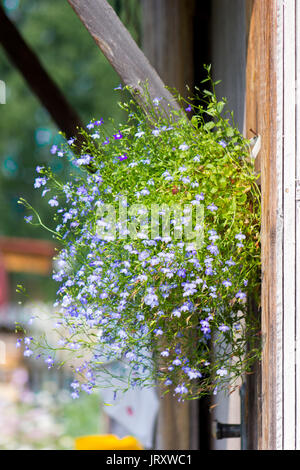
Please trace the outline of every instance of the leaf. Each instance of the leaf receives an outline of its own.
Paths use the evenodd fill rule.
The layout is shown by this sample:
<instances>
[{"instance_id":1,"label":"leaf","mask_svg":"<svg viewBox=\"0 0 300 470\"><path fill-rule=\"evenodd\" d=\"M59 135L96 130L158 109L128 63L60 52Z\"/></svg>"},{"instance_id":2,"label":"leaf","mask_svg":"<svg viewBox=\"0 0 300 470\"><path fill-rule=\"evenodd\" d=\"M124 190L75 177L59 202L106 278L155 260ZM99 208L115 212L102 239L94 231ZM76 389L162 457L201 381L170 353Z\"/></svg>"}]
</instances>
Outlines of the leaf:
<instances>
[{"instance_id":1,"label":"leaf","mask_svg":"<svg viewBox=\"0 0 300 470\"><path fill-rule=\"evenodd\" d=\"M204 126L204 129L208 131L214 128L215 126L215 122L211 121L207 122Z\"/></svg>"},{"instance_id":2,"label":"leaf","mask_svg":"<svg viewBox=\"0 0 300 470\"><path fill-rule=\"evenodd\" d=\"M198 128L198 118L195 116L194 115L191 119L191 121L192 125L196 128Z\"/></svg>"},{"instance_id":3,"label":"leaf","mask_svg":"<svg viewBox=\"0 0 300 470\"><path fill-rule=\"evenodd\" d=\"M217 103L217 109L218 113L221 113L222 112L225 105L226 104L222 101L221 101Z\"/></svg>"}]
</instances>

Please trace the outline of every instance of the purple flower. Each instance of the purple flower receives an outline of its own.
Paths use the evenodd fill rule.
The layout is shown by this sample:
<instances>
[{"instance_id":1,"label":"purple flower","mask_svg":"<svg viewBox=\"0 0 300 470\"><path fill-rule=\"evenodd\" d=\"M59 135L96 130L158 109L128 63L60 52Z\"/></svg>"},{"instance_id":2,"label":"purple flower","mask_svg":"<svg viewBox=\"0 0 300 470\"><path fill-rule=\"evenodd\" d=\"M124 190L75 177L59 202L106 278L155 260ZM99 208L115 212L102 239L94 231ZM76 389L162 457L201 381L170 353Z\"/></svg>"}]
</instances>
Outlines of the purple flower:
<instances>
[{"instance_id":1,"label":"purple flower","mask_svg":"<svg viewBox=\"0 0 300 470\"><path fill-rule=\"evenodd\" d=\"M179 150L185 151L189 149L189 146L185 143L184 143L179 146Z\"/></svg>"},{"instance_id":2,"label":"purple flower","mask_svg":"<svg viewBox=\"0 0 300 470\"><path fill-rule=\"evenodd\" d=\"M211 254L215 255L215 256L219 254L219 251L217 246L212 243L211 245L207 246L207 250L209 250Z\"/></svg>"},{"instance_id":3,"label":"purple flower","mask_svg":"<svg viewBox=\"0 0 300 470\"><path fill-rule=\"evenodd\" d=\"M54 153L55 155L58 149L57 145L52 145L51 150L50 148L50 153L54 155Z\"/></svg>"},{"instance_id":4,"label":"purple flower","mask_svg":"<svg viewBox=\"0 0 300 470\"><path fill-rule=\"evenodd\" d=\"M174 311L173 309L172 316L179 318L181 317L181 313L180 310L176 309Z\"/></svg>"},{"instance_id":5,"label":"purple flower","mask_svg":"<svg viewBox=\"0 0 300 470\"><path fill-rule=\"evenodd\" d=\"M121 161L122 161L127 159L128 157L129 156L125 153L117 158Z\"/></svg>"},{"instance_id":6,"label":"purple flower","mask_svg":"<svg viewBox=\"0 0 300 470\"><path fill-rule=\"evenodd\" d=\"M236 264L232 259L231 257L229 260L225 261L225 264L229 266L234 266Z\"/></svg>"},{"instance_id":7,"label":"purple flower","mask_svg":"<svg viewBox=\"0 0 300 470\"><path fill-rule=\"evenodd\" d=\"M42 197L44 197L46 193L50 191L50 189L47 189L47 188L43 190L42 193Z\"/></svg>"},{"instance_id":8,"label":"purple flower","mask_svg":"<svg viewBox=\"0 0 300 470\"><path fill-rule=\"evenodd\" d=\"M218 142L224 149L227 145L227 143L223 140L222 140Z\"/></svg>"},{"instance_id":9,"label":"purple flower","mask_svg":"<svg viewBox=\"0 0 300 470\"><path fill-rule=\"evenodd\" d=\"M223 325L220 325L218 329L223 332L229 331L230 329L227 325L221 324Z\"/></svg>"},{"instance_id":10,"label":"purple flower","mask_svg":"<svg viewBox=\"0 0 300 470\"><path fill-rule=\"evenodd\" d=\"M115 140L119 140L123 138L123 136L120 131L118 133L113 135L113 136Z\"/></svg>"},{"instance_id":11,"label":"purple flower","mask_svg":"<svg viewBox=\"0 0 300 470\"><path fill-rule=\"evenodd\" d=\"M214 242L218 239L219 239L219 236L218 236L216 231L214 230L209 230L208 233L210 234L209 239L210 240Z\"/></svg>"},{"instance_id":12,"label":"purple flower","mask_svg":"<svg viewBox=\"0 0 300 470\"><path fill-rule=\"evenodd\" d=\"M53 366L54 362L54 361L51 356L47 356L49 357L45 359L45 363L48 365L48 369L49 369Z\"/></svg>"},{"instance_id":13,"label":"purple flower","mask_svg":"<svg viewBox=\"0 0 300 470\"><path fill-rule=\"evenodd\" d=\"M219 208L213 203L207 206L208 211L209 210L212 212L217 210Z\"/></svg>"},{"instance_id":14,"label":"purple flower","mask_svg":"<svg viewBox=\"0 0 300 470\"><path fill-rule=\"evenodd\" d=\"M48 204L52 207L58 206L59 204L57 200L57 198L55 195L53 198L48 201Z\"/></svg>"},{"instance_id":15,"label":"purple flower","mask_svg":"<svg viewBox=\"0 0 300 470\"><path fill-rule=\"evenodd\" d=\"M246 238L246 236L240 232L239 234L235 235L235 239L238 239L240 241Z\"/></svg>"},{"instance_id":16,"label":"purple flower","mask_svg":"<svg viewBox=\"0 0 300 470\"><path fill-rule=\"evenodd\" d=\"M232 286L232 283L228 278L227 280L225 280L221 283L227 288L229 287Z\"/></svg>"},{"instance_id":17,"label":"purple flower","mask_svg":"<svg viewBox=\"0 0 300 470\"><path fill-rule=\"evenodd\" d=\"M33 339L33 337L25 337L24 339L24 343L27 345L29 345Z\"/></svg>"},{"instance_id":18,"label":"purple flower","mask_svg":"<svg viewBox=\"0 0 300 470\"><path fill-rule=\"evenodd\" d=\"M198 371L194 369L189 369L189 367L186 371L187 374L192 381L192 379L201 378L202 376L202 374Z\"/></svg>"},{"instance_id":19,"label":"purple flower","mask_svg":"<svg viewBox=\"0 0 300 470\"><path fill-rule=\"evenodd\" d=\"M70 385L72 389L73 387L73 390L75 390L79 388L79 382L77 380L73 381Z\"/></svg>"},{"instance_id":20,"label":"purple flower","mask_svg":"<svg viewBox=\"0 0 300 470\"><path fill-rule=\"evenodd\" d=\"M86 155L83 155L79 158L74 161L74 163L76 166L87 165L92 161L92 157L88 154L84 154Z\"/></svg>"},{"instance_id":21,"label":"purple flower","mask_svg":"<svg viewBox=\"0 0 300 470\"><path fill-rule=\"evenodd\" d=\"M45 185L47 182L47 178L45 177L40 177L35 179L34 188L40 188L40 187Z\"/></svg>"},{"instance_id":22,"label":"purple flower","mask_svg":"<svg viewBox=\"0 0 300 470\"><path fill-rule=\"evenodd\" d=\"M241 291L240 289L237 294L236 293L235 297L241 300L245 299L246 298L246 294L242 292Z\"/></svg>"},{"instance_id":23,"label":"purple flower","mask_svg":"<svg viewBox=\"0 0 300 470\"><path fill-rule=\"evenodd\" d=\"M153 102L154 106L158 107L160 103L160 102L162 99L163 98L159 98L157 97L153 99Z\"/></svg>"},{"instance_id":24,"label":"purple flower","mask_svg":"<svg viewBox=\"0 0 300 470\"><path fill-rule=\"evenodd\" d=\"M33 217L32 215L30 216L24 216L24 218L26 222L26 223L30 223L32 221Z\"/></svg>"},{"instance_id":25,"label":"purple flower","mask_svg":"<svg viewBox=\"0 0 300 470\"><path fill-rule=\"evenodd\" d=\"M169 355L169 351L167 350L165 350L161 352L161 356L164 357L168 357Z\"/></svg>"},{"instance_id":26,"label":"purple flower","mask_svg":"<svg viewBox=\"0 0 300 470\"><path fill-rule=\"evenodd\" d=\"M24 352L24 356L26 357L30 357L33 353L34 352L27 347Z\"/></svg>"},{"instance_id":27,"label":"purple flower","mask_svg":"<svg viewBox=\"0 0 300 470\"><path fill-rule=\"evenodd\" d=\"M181 268L177 271L177 275L180 277L185 278L186 276L186 270L182 268Z\"/></svg>"},{"instance_id":28,"label":"purple flower","mask_svg":"<svg viewBox=\"0 0 300 470\"><path fill-rule=\"evenodd\" d=\"M214 272L211 266L207 266L205 270L205 274L208 275L213 275L214 273Z\"/></svg>"},{"instance_id":29,"label":"purple flower","mask_svg":"<svg viewBox=\"0 0 300 470\"><path fill-rule=\"evenodd\" d=\"M148 289L147 294L144 298L144 300L145 304L150 306L152 308L158 305L158 298L156 294L155 296L153 289Z\"/></svg>"},{"instance_id":30,"label":"purple flower","mask_svg":"<svg viewBox=\"0 0 300 470\"><path fill-rule=\"evenodd\" d=\"M182 384L177 386L174 391L175 391L176 394L182 394L180 395L187 393L188 393L188 389L186 388L184 383Z\"/></svg>"},{"instance_id":31,"label":"purple flower","mask_svg":"<svg viewBox=\"0 0 300 470\"><path fill-rule=\"evenodd\" d=\"M206 335L210 333L211 331L209 323L207 320L207 319L203 320L200 320L201 327L201 331Z\"/></svg>"},{"instance_id":32,"label":"purple flower","mask_svg":"<svg viewBox=\"0 0 300 470\"><path fill-rule=\"evenodd\" d=\"M154 330L154 333L157 337L159 335L163 335L163 330L160 328L158 328Z\"/></svg>"},{"instance_id":33,"label":"purple flower","mask_svg":"<svg viewBox=\"0 0 300 470\"><path fill-rule=\"evenodd\" d=\"M192 108L189 104L185 109L186 112L191 112L192 110Z\"/></svg>"},{"instance_id":34,"label":"purple flower","mask_svg":"<svg viewBox=\"0 0 300 470\"><path fill-rule=\"evenodd\" d=\"M220 376L221 377L226 376L228 373L228 371L222 367L216 371L216 374Z\"/></svg>"},{"instance_id":35,"label":"purple flower","mask_svg":"<svg viewBox=\"0 0 300 470\"><path fill-rule=\"evenodd\" d=\"M175 364L173 365L178 366L182 364L182 362L179 358L175 358L177 359L173 360L172 364Z\"/></svg>"}]
</instances>

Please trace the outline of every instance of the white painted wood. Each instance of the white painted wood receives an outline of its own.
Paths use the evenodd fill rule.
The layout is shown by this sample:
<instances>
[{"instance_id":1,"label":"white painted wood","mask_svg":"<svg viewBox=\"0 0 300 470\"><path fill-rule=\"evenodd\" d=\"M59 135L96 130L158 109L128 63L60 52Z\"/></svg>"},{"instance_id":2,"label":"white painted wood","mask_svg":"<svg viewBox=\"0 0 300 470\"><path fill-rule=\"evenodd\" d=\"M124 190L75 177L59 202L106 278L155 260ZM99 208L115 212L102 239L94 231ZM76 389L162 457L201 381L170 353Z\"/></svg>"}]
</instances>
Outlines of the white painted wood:
<instances>
[{"instance_id":1,"label":"white painted wood","mask_svg":"<svg viewBox=\"0 0 300 470\"><path fill-rule=\"evenodd\" d=\"M296 185L296 448L300 450L300 196L299 192L300 188L300 85L300 8L300 4L296 0L296 176L297 180Z\"/></svg>"},{"instance_id":2,"label":"white painted wood","mask_svg":"<svg viewBox=\"0 0 300 470\"><path fill-rule=\"evenodd\" d=\"M295 163L295 105L296 101L295 90L295 0L286 0L284 4L283 21L284 43L283 73L284 85L283 126L284 157L283 174L283 205L284 209L283 230L283 267L284 271L283 288L283 377L284 381L283 388L283 412L284 416L283 429L283 446L284 450L295 449L295 391L296 387L295 378L295 303L296 299L295 284L295 178L296 174Z\"/></svg>"},{"instance_id":3,"label":"white painted wood","mask_svg":"<svg viewBox=\"0 0 300 470\"><path fill-rule=\"evenodd\" d=\"M283 333L282 329L283 325L282 305L283 289L283 271L282 267L283 259L283 193L282 186L283 164L283 144L282 140L283 126L283 7L284 9L282 0L278 0L277 5L277 30L276 53L277 59L276 63L277 95L277 117L276 121L277 129L277 137L276 150L277 156L276 160L277 172L277 192L273 195L277 197L276 250L277 254L276 263L276 290L277 294L276 303L276 395L276 450L282 450L283 444L283 387L282 362L283 352L282 341Z\"/></svg>"}]
</instances>

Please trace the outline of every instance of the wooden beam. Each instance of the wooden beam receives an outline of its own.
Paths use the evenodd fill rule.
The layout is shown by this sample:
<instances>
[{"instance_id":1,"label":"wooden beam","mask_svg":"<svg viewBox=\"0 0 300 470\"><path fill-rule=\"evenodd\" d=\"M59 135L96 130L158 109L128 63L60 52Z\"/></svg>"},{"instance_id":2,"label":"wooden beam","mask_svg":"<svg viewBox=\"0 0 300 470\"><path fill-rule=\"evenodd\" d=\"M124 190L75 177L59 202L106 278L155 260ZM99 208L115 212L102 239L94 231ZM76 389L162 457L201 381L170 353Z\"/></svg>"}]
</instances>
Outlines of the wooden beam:
<instances>
[{"instance_id":1,"label":"wooden beam","mask_svg":"<svg viewBox=\"0 0 300 470\"><path fill-rule=\"evenodd\" d=\"M0 237L0 255L2 264L6 272L16 272L37 273L43 275L47 275L51 272L52 266L52 259L56 252L56 245L50 241L10 237Z\"/></svg>"},{"instance_id":2,"label":"wooden beam","mask_svg":"<svg viewBox=\"0 0 300 470\"><path fill-rule=\"evenodd\" d=\"M6 272L18 272L44 275L46 276L50 274L53 266L51 258L35 255L27 254L5 253L2 257L3 265Z\"/></svg>"},{"instance_id":3,"label":"wooden beam","mask_svg":"<svg viewBox=\"0 0 300 470\"><path fill-rule=\"evenodd\" d=\"M36 96L37 96L43 105L48 111L60 130L65 133L67 137L72 137L77 135L77 127L84 127L80 119L76 112L68 102L59 88L52 79L41 64L38 58L22 37L18 30L5 13L4 9L0 5L0 41L10 59L19 70Z\"/></svg>"},{"instance_id":4,"label":"wooden beam","mask_svg":"<svg viewBox=\"0 0 300 470\"><path fill-rule=\"evenodd\" d=\"M162 98L162 105L168 114L171 109L181 109L167 89L158 74L133 39L129 32L122 23L113 9L106 0L86 0L83 2L80 0L68 0L68 1L103 53L119 75L121 79L124 83L132 88L136 100L147 110L148 107L143 96L143 86L147 81L149 94L151 99L158 98Z\"/></svg>"},{"instance_id":5,"label":"wooden beam","mask_svg":"<svg viewBox=\"0 0 300 470\"><path fill-rule=\"evenodd\" d=\"M22 254L26 254L35 256L42 256L50 258L53 258L56 252L56 244L50 241L45 240L25 238L13 237L0 237L0 252L5 254L9 253Z\"/></svg>"}]
</instances>

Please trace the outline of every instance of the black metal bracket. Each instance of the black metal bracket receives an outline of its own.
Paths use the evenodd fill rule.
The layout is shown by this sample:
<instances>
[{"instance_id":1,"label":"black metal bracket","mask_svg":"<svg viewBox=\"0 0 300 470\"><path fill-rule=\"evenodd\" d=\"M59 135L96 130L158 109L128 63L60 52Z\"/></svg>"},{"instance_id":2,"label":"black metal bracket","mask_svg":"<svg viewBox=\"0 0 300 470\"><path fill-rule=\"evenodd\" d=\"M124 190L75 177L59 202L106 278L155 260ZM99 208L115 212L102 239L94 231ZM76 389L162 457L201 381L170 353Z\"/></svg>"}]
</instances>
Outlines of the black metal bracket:
<instances>
[{"instance_id":1,"label":"black metal bracket","mask_svg":"<svg viewBox=\"0 0 300 470\"><path fill-rule=\"evenodd\" d=\"M221 423L217 421L214 421L213 430L214 437L219 440L219 439L236 438L241 437L241 425L239 424L229 424Z\"/></svg>"}]
</instances>

